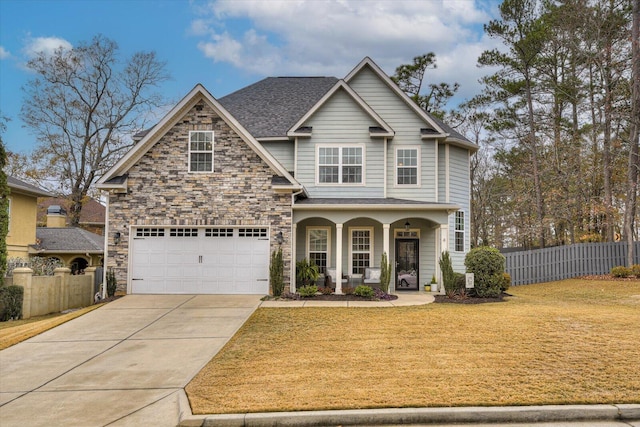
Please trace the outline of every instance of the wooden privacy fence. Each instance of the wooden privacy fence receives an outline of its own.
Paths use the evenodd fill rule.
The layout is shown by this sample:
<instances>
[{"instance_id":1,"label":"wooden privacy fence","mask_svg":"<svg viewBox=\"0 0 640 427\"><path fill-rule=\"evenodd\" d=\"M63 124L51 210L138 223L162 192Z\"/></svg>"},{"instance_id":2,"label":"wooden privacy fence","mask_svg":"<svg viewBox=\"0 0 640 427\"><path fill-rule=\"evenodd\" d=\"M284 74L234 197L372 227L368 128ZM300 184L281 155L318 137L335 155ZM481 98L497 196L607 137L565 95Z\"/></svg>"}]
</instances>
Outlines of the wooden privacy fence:
<instances>
[{"instance_id":1,"label":"wooden privacy fence","mask_svg":"<svg viewBox=\"0 0 640 427\"><path fill-rule=\"evenodd\" d=\"M608 274L614 266L626 266L627 246L626 242L612 242L608 243L588 243L563 246L534 250L503 253L506 259L506 272L510 274L512 279L512 285L520 285L553 281L588 275ZM634 242L634 264L640 264L640 242Z\"/></svg>"}]
</instances>

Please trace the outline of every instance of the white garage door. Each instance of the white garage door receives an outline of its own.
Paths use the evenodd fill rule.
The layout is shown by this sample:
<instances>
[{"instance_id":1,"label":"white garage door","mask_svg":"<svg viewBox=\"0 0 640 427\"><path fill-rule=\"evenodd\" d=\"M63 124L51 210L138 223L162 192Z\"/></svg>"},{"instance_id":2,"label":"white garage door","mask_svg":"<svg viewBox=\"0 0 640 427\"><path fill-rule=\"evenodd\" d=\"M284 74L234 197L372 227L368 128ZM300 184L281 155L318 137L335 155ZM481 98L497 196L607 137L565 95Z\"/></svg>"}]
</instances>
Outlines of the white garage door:
<instances>
[{"instance_id":1,"label":"white garage door","mask_svg":"<svg viewBox=\"0 0 640 427\"><path fill-rule=\"evenodd\" d=\"M269 290L268 286L269 268L269 241L267 228L173 228L141 227L132 229L133 237L131 251L131 293L142 294L267 294Z\"/></svg>"}]
</instances>

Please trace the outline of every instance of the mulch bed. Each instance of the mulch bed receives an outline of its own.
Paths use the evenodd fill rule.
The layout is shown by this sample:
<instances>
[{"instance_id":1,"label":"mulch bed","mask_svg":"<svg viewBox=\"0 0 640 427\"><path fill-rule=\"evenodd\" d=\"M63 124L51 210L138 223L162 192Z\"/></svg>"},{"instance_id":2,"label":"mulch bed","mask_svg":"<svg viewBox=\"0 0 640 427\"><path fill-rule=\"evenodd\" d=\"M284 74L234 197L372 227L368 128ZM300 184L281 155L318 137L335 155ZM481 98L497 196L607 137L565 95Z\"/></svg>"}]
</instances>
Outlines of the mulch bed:
<instances>
[{"instance_id":1,"label":"mulch bed","mask_svg":"<svg viewBox=\"0 0 640 427\"><path fill-rule=\"evenodd\" d=\"M594 280L619 281L636 281L640 280L640 278L632 277L621 278L619 277L614 277L609 274L605 274L607 275L591 275L583 276L579 277L579 279L590 280Z\"/></svg>"},{"instance_id":2,"label":"mulch bed","mask_svg":"<svg viewBox=\"0 0 640 427\"><path fill-rule=\"evenodd\" d=\"M295 298L281 297L280 298L274 297L266 297L262 300L288 300L311 301L359 301L394 300L398 299L398 295L391 295L387 294L383 299L374 299L362 297L356 295L350 294L320 294L310 297L302 297L296 296Z\"/></svg>"},{"instance_id":3,"label":"mulch bed","mask_svg":"<svg viewBox=\"0 0 640 427\"><path fill-rule=\"evenodd\" d=\"M478 304L499 302L503 302L505 296L513 296L506 293L502 293L499 297L492 298L488 298L470 297L462 298L458 297L450 298L446 295L435 295L435 303L441 303L464 304Z\"/></svg>"}]
</instances>

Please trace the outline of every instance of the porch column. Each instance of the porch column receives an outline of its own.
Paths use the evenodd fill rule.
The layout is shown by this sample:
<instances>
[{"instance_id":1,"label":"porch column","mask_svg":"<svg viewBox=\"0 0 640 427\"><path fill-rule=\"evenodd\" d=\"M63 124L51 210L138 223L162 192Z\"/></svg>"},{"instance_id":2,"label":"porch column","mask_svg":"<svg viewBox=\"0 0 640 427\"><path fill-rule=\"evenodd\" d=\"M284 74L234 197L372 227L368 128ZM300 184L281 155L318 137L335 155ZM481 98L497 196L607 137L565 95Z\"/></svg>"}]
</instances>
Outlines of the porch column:
<instances>
[{"instance_id":1,"label":"porch column","mask_svg":"<svg viewBox=\"0 0 640 427\"><path fill-rule=\"evenodd\" d=\"M387 260L391 266L390 245L390 224L383 224L383 250L387 255ZM395 291L395 285L396 279L391 280L389 292L394 293ZM395 272L395 269L392 265L391 270Z\"/></svg>"},{"instance_id":2,"label":"porch column","mask_svg":"<svg viewBox=\"0 0 640 427\"><path fill-rule=\"evenodd\" d=\"M449 250L449 228L448 224L441 224L439 230L439 247L440 245L437 263L437 269L439 280L438 279L439 285L439 289L440 293L444 293L444 290L442 281L442 277L440 269L439 264L440 255L445 252Z\"/></svg>"},{"instance_id":3,"label":"porch column","mask_svg":"<svg viewBox=\"0 0 640 427\"><path fill-rule=\"evenodd\" d=\"M339 223L341 224L336 224L336 283L335 294L342 294L342 238L343 224Z\"/></svg>"},{"instance_id":4,"label":"porch column","mask_svg":"<svg viewBox=\"0 0 640 427\"><path fill-rule=\"evenodd\" d=\"M292 226L291 239L291 253L290 260L291 258L290 275L290 293L296 293L296 252L297 230L297 225L295 222Z\"/></svg>"},{"instance_id":5,"label":"porch column","mask_svg":"<svg viewBox=\"0 0 640 427\"><path fill-rule=\"evenodd\" d=\"M390 255L390 224L383 224L383 250L387 255L389 262L391 258Z\"/></svg>"}]
</instances>

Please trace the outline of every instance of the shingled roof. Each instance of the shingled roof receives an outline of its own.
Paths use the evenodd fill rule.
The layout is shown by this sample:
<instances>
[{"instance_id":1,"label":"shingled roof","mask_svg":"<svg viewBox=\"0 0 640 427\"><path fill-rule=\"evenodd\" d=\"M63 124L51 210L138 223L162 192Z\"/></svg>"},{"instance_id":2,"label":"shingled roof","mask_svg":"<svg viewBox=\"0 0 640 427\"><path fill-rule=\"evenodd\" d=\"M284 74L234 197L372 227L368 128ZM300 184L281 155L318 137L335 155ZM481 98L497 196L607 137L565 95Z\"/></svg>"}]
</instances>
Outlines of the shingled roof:
<instances>
[{"instance_id":1,"label":"shingled roof","mask_svg":"<svg viewBox=\"0 0 640 427\"><path fill-rule=\"evenodd\" d=\"M41 197L47 197L51 196L51 194L35 186L24 181L18 179L11 176L7 176L7 183L11 191L13 192L25 194L30 196Z\"/></svg>"},{"instance_id":2,"label":"shingled roof","mask_svg":"<svg viewBox=\"0 0 640 427\"><path fill-rule=\"evenodd\" d=\"M332 88L339 79L333 77L269 77L217 100L256 138L282 137L286 138L288 130Z\"/></svg>"},{"instance_id":3,"label":"shingled roof","mask_svg":"<svg viewBox=\"0 0 640 427\"><path fill-rule=\"evenodd\" d=\"M36 230L36 237L39 243L36 248L40 253L55 252L103 253L104 249L104 237L80 228L56 228L38 227Z\"/></svg>"}]
</instances>

